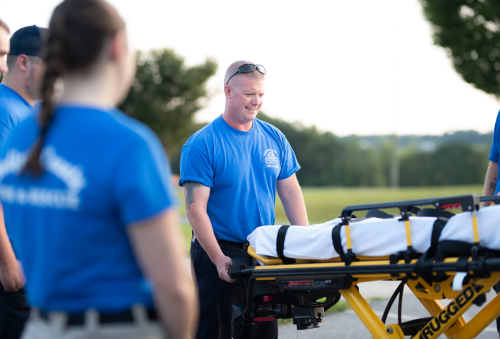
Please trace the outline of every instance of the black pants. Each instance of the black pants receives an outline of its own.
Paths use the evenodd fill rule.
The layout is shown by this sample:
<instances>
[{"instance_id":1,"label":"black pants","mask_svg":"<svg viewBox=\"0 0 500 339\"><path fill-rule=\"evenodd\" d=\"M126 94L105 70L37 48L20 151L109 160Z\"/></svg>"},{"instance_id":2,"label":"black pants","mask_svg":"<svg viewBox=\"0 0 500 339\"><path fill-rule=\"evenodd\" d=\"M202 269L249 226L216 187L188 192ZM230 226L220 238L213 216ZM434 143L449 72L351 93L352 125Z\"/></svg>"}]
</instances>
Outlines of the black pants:
<instances>
[{"instance_id":1,"label":"black pants","mask_svg":"<svg viewBox=\"0 0 500 339\"><path fill-rule=\"evenodd\" d=\"M30 307L26 301L24 288L16 292L6 292L0 283L0 338L5 339L19 339L23 330L25 323L29 317Z\"/></svg>"},{"instance_id":2,"label":"black pants","mask_svg":"<svg viewBox=\"0 0 500 339\"><path fill-rule=\"evenodd\" d=\"M215 265L211 261L207 254L196 239L191 245L191 257L196 274L199 292L200 306L200 320L196 339L231 339L234 334L234 338L249 339L253 338L274 339L278 337L278 325L277 321L271 322L261 322L233 329L231 322L232 318L232 305L245 303L244 287L243 282L240 278L231 284L220 279ZM231 245L220 245L223 254L231 258L243 258L248 266L255 266L256 262L243 248Z\"/></svg>"}]
</instances>

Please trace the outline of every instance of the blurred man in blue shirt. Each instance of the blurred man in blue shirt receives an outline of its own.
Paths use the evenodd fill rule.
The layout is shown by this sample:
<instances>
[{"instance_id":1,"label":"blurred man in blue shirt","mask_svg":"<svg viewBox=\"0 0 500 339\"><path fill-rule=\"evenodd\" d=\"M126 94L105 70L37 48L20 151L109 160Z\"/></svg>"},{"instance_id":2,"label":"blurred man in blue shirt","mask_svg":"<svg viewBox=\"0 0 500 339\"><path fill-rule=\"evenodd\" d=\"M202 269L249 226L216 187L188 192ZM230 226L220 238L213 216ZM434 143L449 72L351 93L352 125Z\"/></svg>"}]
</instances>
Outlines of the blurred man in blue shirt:
<instances>
[{"instance_id":1,"label":"blurred man in blue shirt","mask_svg":"<svg viewBox=\"0 0 500 339\"><path fill-rule=\"evenodd\" d=\"M0 88L0 147L4 146L8 137L15 126L27 117L33 114L36 101L39 97L39 88L45 65L40 57L43 43L43 36L46 30L35 26L24 27L15 32L10 39L10 47L7 39L9 31L6 25L0 21L0 70L4 75ZM1 224L0 231L0 269L1 275L0 280L2 284L0 291L0 338L11 339L19 339L29 314L30 308L26 301L25 292L23 288L24 281L5 231L5 227ZM4 222L3 209L0 209L0 223ZM5 54L7 54L7 62L5 65ZM4 223L9 227L8 219Z\"/></svg>"},{"instance_id":2,"label":"blurred man in blue shirt","mask_svg":"<svg viewBox=\"0 0 500 339\"><path fill-rule=\"evenodd\" d=\"M497 117L494 129L494 133L489 159L490 161L487 169L484 187L483 192L483 196L494 195L500 195L500 186L498 181L499 173L499 168L498 164L500 157L500 112L499 110ZM497 330L500 334L500 318L497 318L496 322L497 324ZM495 286L496 293L500 292L500 282ZM492 202L483 202L482 204L485 206L489 206L495 204Z\"/></svg>"},{"instance_id":3,"label":"blurred man in blue shirt","mask_svg":"<svg viewBox=\"0 0 500 339\"><path fill-rule=\"evenodd\" d=\"M9 72L5 74L2 82L0 85L0 148L4 145L7 138L11 131L17 124L28 116L33 113L33 109L39 96L39 87L45 66L40 57L43 39L46 29L33 26L29 26L20 29L13 34L10 40L10 51L7 57L7 65Z\"/></svg>"},{"instance_id":4,"label":"blurred man in blue shirt","mask_svg":"<svg viewBox=\"0 0 500 339\"><path fill-rule=\"evenodd\" d=\"M484 187L483 195L500 195L500 184L498 183L499 169L498 163L500 156L500 113L499 111L496 121L494 130L494 134L489 158L490 162L487 170ZM482 203L485 205L489 205L492 203Z\"/></svg>"}]
</instances>

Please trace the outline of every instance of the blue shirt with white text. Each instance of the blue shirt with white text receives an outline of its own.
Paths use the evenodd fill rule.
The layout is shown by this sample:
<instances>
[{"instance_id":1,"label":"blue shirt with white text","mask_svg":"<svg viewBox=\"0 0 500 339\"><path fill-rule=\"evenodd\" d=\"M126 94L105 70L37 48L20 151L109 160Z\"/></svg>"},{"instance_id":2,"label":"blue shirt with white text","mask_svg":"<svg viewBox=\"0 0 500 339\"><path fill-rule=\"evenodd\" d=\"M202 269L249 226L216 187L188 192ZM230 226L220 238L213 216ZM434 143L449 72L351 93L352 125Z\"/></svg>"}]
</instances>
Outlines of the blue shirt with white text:
<instances>
[{"instance_id":1,"label":"blue shirt with white text","mask_svg":"<svg viewBox=\"0 0 500 339\"><path fill-rule=\"evenodd\" d=\"M249 132L239 131L231 126L220 116L211 123L191 136L182 148L180 168L181 172L180 185L187 181L199 182L210 189L207 210L216 238L242 243L247 241L247 236L259 226L275 224L275 201L277 180L289 178L300 168L292 148L283 134L275 127L258 119L254 119L252 128Z\"/></svg>"}]
</instances>

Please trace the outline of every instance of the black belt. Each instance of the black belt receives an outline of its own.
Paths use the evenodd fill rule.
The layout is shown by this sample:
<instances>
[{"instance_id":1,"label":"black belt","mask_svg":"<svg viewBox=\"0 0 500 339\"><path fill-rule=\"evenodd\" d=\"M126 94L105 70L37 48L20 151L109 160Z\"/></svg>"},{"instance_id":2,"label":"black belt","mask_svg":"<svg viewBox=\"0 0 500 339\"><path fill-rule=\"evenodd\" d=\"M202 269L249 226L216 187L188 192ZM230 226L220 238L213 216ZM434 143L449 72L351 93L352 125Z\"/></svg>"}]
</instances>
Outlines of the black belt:
<instances>
[{"instance_id":1,"label":"black belt","mask_svg":"<svg viewBox=\"0 0 500 339\"><path fill-rule=\"evenodd\" d=\"M115 314L99 314L99 324L120 323L129 323L134 322L134 317L131 310L124 311L126 312ZM71 326L84 325L85 321L85 315L69 315L67 319L66 326ZM150 320L158 320L158 315L156 310L152 309L147 309L147 318ZM49 320L49 316L50 312L40 311L40 317L45 320Z\"/></svg>"},{"instance_id":2,"label":"black belt","mask_svg":"<svg viewBox=\"0 0 500 339\"><path fill-rule=\"evenodd\" d=\"M219 244L222 245L226 245L233 246L237 247L242 248L245 250L247 250L249 243L242 243L234 242L226 240L220 239L216 239Z\"/></svg>"}]
</instances>

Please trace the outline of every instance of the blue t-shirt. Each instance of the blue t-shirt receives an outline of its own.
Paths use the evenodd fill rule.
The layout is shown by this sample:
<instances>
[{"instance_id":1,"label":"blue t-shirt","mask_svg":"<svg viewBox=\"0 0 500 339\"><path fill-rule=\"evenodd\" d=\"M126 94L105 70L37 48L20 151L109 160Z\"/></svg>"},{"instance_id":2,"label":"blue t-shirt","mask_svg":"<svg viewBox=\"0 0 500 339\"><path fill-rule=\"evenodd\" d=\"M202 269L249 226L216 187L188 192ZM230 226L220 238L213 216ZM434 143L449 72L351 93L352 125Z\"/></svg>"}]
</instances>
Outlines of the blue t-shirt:
<instances>
[{"instance_id":1,"label":"blue t-shirt","mask_svg":"<svg viewBox=\"0 0 500 339\"><path fill-rule=\"evenodd\" d=\"M185 181L195 181L211 188L207 208L207 212L213 227L216 238L242 243L247 241L247 236L259 226L275 224L275 208L276 186L277 180L288 178L301 168L292 149L285 137L276 127L255 118L251 131L246 132L240 131L231 126L220 116L211 123L191 136L182 148L180 168L181 172L180 185Z\"/></svg>"},{"instance_id":2,"label":"blue t-shirt","mask_svg":"<svg viewBox=\"0 0 500 339\"><path fill-rule=\"evenodd\" d=\"M16 92L4 84L0 84L0 147L3 147L12 129L21 121L33 114L34 108L21 96Z\"/></svg>"},{"instance_id":3,"label":"blue t-shirt","mask_svg":"<svg viewBox=\"0 0 500 339\"><path fill-rule=\"evenodd\" d=\"M0 153L0 199L12 226L9 230L26 273L27 281L27 296L30 304L47 311L60 310L78 314L91 307L104 312L122 311L139 302L151 308L153 304L150 288L136 261L126 230L129 224L156 215L175 204L169 164L159 140L149 128L118 111L76 106L62 106L56 110L46 136L40 160L45 170L40 177L34 178L28 173L20 175L31 147L39 134L39 127L33 116L26 119L15 128Z\"/></svg>"},{"instance_id":4,"label":"blue t-shirt","mask_svg":"<svg viewBox=\"0 0 500 339\"><path fill-rule=\"evenodd\" d=\"M500 110L499 112L496 121L494 130L494 134L490 153L489 160L498 164L499 160L500 152ZM495 195L499 193L500 191L500 180L498 180L497 181L497 185L494 193ZM497 179L498 178L500 179L500 168L499 166L498 175Z\"/></svg>"}]
</instances>

